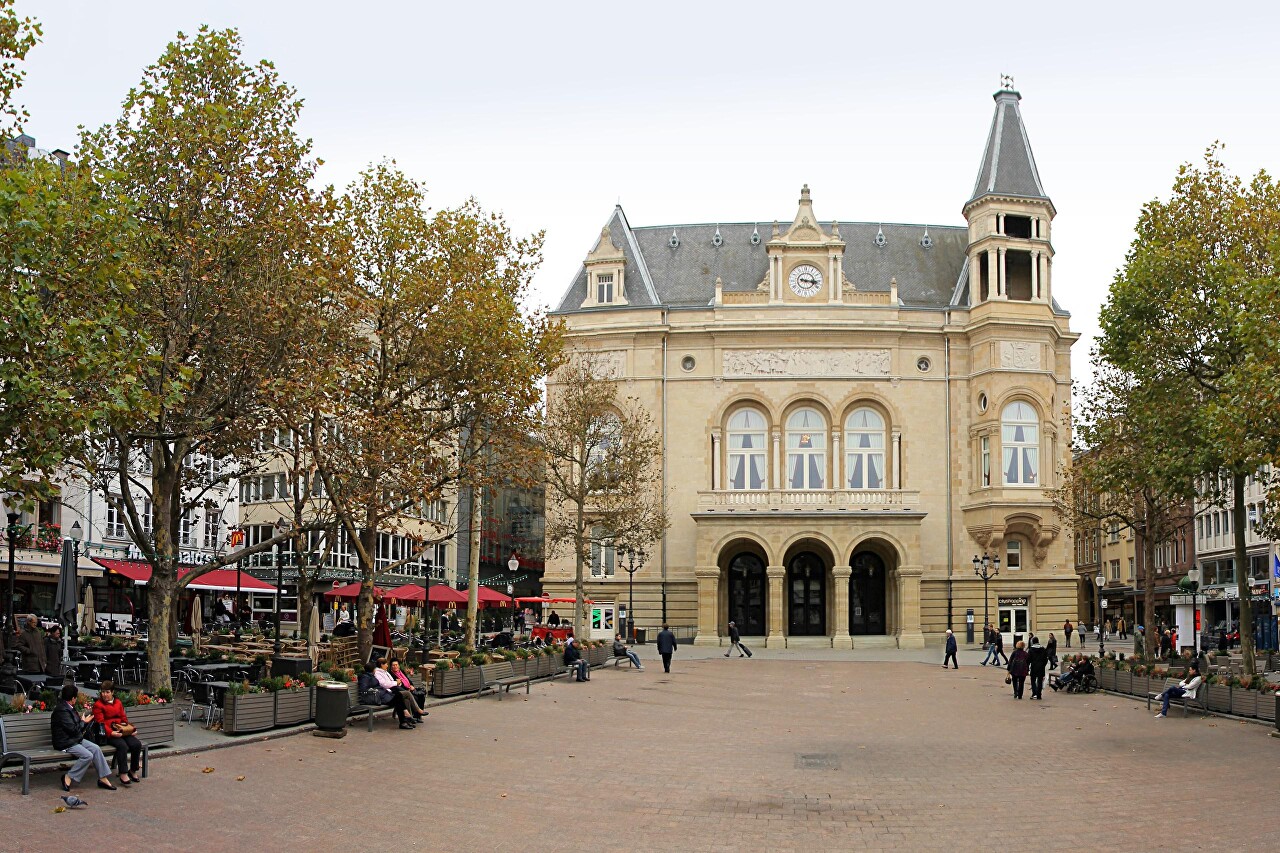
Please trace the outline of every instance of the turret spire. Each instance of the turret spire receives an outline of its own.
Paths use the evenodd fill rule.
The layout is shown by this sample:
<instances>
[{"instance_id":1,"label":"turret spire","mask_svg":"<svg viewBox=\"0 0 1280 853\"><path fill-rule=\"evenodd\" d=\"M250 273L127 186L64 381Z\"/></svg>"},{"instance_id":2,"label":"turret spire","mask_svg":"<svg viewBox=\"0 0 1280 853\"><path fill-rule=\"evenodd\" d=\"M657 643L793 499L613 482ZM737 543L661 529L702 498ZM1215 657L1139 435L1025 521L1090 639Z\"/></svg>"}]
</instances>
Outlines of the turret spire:
<instances>
[{"instance_id":1,"label":"turret spire","mask_svg":"<svg viewBox=\"0 0 1280 853\"><path fill-rule=\"evenodd\" d=\"M994 195L1049 200L1041 182L1019 107L1020 93L1012 88L1012 77L1002 76L1002 88L993 95L996 105L994 116L970 203L986 195Z\"/></svg>"}]
</instances>

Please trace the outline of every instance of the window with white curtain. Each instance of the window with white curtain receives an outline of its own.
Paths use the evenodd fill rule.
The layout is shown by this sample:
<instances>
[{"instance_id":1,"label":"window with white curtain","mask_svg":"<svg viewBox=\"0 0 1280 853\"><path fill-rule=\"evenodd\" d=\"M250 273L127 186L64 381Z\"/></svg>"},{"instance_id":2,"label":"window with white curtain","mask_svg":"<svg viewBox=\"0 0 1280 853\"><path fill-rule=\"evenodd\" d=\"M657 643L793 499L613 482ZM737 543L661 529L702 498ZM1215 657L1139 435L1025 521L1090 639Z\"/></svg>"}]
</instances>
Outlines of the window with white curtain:
<instances>
[{"instance_id":1,"label":"window with white curtain","mask_svg":"<svg viewBox=\"0 0 1280 853\"><path fill-rule=\"evenodd\" d=\"M815 409L803 408L793 413L787 421L787 480L789 489L800 490L824 489L825 482L826 421Z\"/></svg>"},{"instance_id":2,"label":"window with white curtain","mask_svg":"<svg viewBox=\"0 0 1280 853\"><path fill-rule=\"evenodd\" d=\"M1035 409L1025 402L1016 401L1005 407L1002 416L1002 445L1004 480L1006 485L1019 486L1033 486L1038 484L1039 454L1038 420Z\"/></svg>"},{"instance_id":3,"label":"window with white curtain","mask_svg":"<svg viewBox=\"0 0 1280 853\"><path fill-rule=\"evenodd\" d=\"M766 488L767 476L767 422L761 413L753 409L743 409L736 412L728 421L728 487L734 490L760 490Z\"/></svg>"},{"instance_id":4,"label":"window with white curtain","mask_svg":"<svg viewBox=\"0 0 1280 853\"><path fill-rule=\"evenodd\" d=\"M846 448L846 465L845 474L849 489L884 489L885 463L885 422L879 413L869 408L859 408L850 414L846 422L845 444Z\"/></svg>"}]
</instances>

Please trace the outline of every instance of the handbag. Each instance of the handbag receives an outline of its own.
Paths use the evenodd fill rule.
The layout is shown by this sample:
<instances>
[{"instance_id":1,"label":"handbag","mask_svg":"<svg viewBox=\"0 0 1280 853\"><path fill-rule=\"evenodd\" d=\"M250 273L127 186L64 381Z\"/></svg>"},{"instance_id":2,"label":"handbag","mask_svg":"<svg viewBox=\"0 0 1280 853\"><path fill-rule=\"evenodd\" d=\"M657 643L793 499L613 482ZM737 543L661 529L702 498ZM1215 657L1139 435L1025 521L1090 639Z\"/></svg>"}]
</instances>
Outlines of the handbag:
<instances>
[{"instance_id":1,"label":"handbag","mask_svg":"<svg viewBox=\"0 0 1280 853\"><path fill-rule=\"evenodd\" d=\"M134 725L126 722L115 727L115 730L120 737L127 737L135 734L137 730Z\"/></svg>"},{"instance_id":2,"label":"handbag","mask_svg":"<svg viewBox=\"0 0 1280 853\"><path fill-rule=\"evenodd\" d=\"M1012 676L1010 675L1006 675L1004 681L1005 684L1007 685L1011 684L1012 680Z\"/></svg>"}]
</instances>

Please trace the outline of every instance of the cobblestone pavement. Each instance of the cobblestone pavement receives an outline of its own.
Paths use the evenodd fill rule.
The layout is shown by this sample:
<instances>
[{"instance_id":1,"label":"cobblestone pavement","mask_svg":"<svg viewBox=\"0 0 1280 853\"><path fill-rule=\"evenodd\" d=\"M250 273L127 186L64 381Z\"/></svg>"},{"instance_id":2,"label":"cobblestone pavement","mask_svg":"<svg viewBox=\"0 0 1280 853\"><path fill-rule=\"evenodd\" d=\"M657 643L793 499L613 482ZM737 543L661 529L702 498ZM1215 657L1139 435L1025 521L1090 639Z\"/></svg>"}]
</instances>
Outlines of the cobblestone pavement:
<instances>
[{"instance_id":1,"label":"cobblestone pavement","mask_svg":"<svg viewBox=\"0 0 1280 853\"><path fill-rule=\"evenodd\" d=\"M156 761L147 782L117 793L80 788L89 808L57 815L57 776L38 775L27 798L13 778L0 783L0 850L52 850L77 841L98 849L377 850L782 850L1200 849L1270 849L1273 833L1263 818L1280 746L1264 726L1214 718L1154 720L1141 703L1109 696L1048 695L1045 702L1012 700L1001 672L969 665L957 671L913 662L690 659L677 655L672 675L651 663L643 673L605 667L586 685L557 680L501 701L491 697L439 707L419 731L401 731L382 719L371 736L359 725L340 741L306 735Z\"/></svg>"}]
</instances>

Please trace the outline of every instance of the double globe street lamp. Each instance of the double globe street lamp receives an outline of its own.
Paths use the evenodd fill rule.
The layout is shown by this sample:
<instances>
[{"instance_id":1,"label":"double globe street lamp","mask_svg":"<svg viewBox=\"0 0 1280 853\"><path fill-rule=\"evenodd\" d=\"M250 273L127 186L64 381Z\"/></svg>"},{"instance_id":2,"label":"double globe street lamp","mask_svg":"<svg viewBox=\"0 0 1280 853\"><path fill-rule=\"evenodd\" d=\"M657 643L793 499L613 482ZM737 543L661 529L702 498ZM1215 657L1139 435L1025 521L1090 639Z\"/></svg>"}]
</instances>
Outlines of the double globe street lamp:
<instances>
[{"instance_id":1,"label":"double globe street lamp","mask_svg":"<svg viewBox=\"0 0 1280 853\"><path fill-rule=\"evenodd\" d=\"M1104 616L1102 604L1102 590L1106 581L1104 574L1100 569L1094 580L1097 588L1097 599L1098 603L1097 612L1097 627L1099 638L1099 660L1105 658L1105 631Z\"/></svg>"},{"instance_id":2,"label":"double globe street lamp","mask_svg":"<svg viewBox=\"0 0 1280 853\"><path fill-rule=\"evenodd\" d=\"M983 557L974 556L972 560L975 575L981 578L984 584L984 642L985 638L986 626L990 624L988 607L989 603L988 586L989 580L999 575L1001 559L998 555L993 557L984 552Z\"/></svg>"},{"instance_id":3,"label":"double globe street lamp","mask_svg":"<svg viewBox=\"0 0 1280 853\"><path fill-rule=\"evenodd\" d=\"M635 640L634 615L634 574L643 568L647 555L645 549L641 548L636 550L628 549L625 553L627 561L623 568L628 572L629 592L627 615L625 629L628 644L634 644Z\"/></svg>"}]
</instances>

